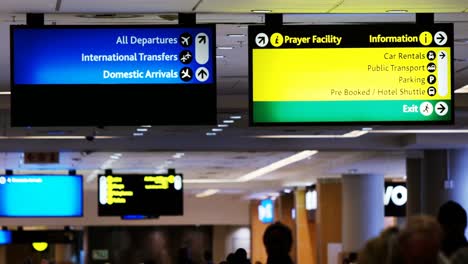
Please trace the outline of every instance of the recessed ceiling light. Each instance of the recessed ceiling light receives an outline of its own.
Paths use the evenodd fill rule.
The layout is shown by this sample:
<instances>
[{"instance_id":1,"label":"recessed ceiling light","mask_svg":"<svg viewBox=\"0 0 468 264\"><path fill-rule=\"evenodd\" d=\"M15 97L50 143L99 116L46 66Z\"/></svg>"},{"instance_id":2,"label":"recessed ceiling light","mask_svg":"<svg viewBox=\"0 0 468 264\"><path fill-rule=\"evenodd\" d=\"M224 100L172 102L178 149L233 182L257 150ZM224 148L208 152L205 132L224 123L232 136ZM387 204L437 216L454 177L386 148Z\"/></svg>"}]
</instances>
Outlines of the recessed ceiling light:
<instances>
[{"instance_id":1,"label":"recessed ceiling light","mask_svg":"<svg viewBox=\"0 0 468 264\"><path fill-rule=\"evenodd\" d=\"M318 153L318 151L314 150L305 150L288 157L256 170L246 174L242 176L237 179L238 182L246 182L262 176L289 165L296 162L303 160L314 155Z\"/></svg>"},{"instance_id":2,"label":"recessed ceiling light","mask_svg":"<svg viewBox=\"0 0 468 264\"><path fill-rule=\"evenodd\" d=\"M259 10L255 9L250 11L253 13L270 13L273 11L271 10Z\"/></svg>"},{"instance_id":3,"label":"recessed ceiling light","mask_svg":"<svg viewBox=\"0 0 468 264\"><path fill-rule=\"evenodd\" d=\"M133 133L133 136L144 136L144 133L138 133L140 132L136 133Z\"/></svg>"},{"instance_id":4,"label":"recessed ceiling light","mask_svg":"<svg viewBox=\"0 0 468 264\"><path fill-rule=\"evenodd\" d=\"M468 133L468 129L423 129L419 130L375 130L370 133L388 133L409 134L432 134L430 133L439 134L443 133L448 134L458 134L456 133L463 134Z\"/></svg>"},{"instance_id":5,"label":"recessed ceiling light","mask_svg":"<svg viewBox=\"0 0 468 264\"><path fill-rule=\"evenodd\" d=\"M146 132L149 130L146 128L137 128L137 130L135 131L140 132Z\"/></svg>"},{"instance_id":6,"label":"recessed ceiling light","mask_svg":"<svg viewBox=\"0 0 468 264\"><path fill-rule=\"evenodd\" d=\"M185 154L183 153L177 153L171 157L175 158L173 159L178 159L183 157Z\"/></svg>"},{"instance_id":7,"label":"recessed ceiling light","mask_svg":"<svg viewBox=\"0 0 468 264\"><path fill-rule=\"evenodd\" d=\"M223 55L216 55L217 60L218 59L222 59L226 57Z\"/></svg>"},{"instance_id":8,"label":"recessed ceiling light","mask_svg":"<svg viewBox=\"0 0 468 264\"><path fill-rule=\"evenodd\" d=\"M220 46L218 47L217 48L217 49L222 50L231 50L235 47L229 46Z\"/></svg>"},{"instance_id":9,"label":"recessed ceiling light","mask_svg":"<svg viewBox=\"0 0 468 264\"><path fill-rule=\"evenodd\" d=\"M166 170L164 169L158 169L153 172L156 174L161 174L166 173Z\"/></svg>"},{"instance_id":10,"label":"recessed ceiling light","mask_svg":"<svg viewBox=\"0 0 468 264\"><path fill-rule=\"evenodd\" d=\"M86 182L88 182L88 183L94 180L98 175L100 171L101 170L93 170L87 177Z\"/></svg>"},{"instance_id":11,"label":"recessed ceiling light","mask_svg":"<svg viewBox=\"0 0 468 264\"><path fill-rule=\"evenodd\" d=\"M341 135L337 134L333 134L311 135L302 135L298 134L294 135L263 135L255 136L255 138L272 139L284 139L288 138L293 139L327 139L348 138L357 138L366 134L370 132L369 130L355 130Z\"/></svg>"},{"instance_id":12,"label":"recessed ceiling light","mask_svg":"<svg viewBox=\"0 0 468 264\"><path fill-rule=\"evenodd\" d=\"M455 93L468 93L468 85L466 85L456 90L455 89Z\"/></svg>"},{"instance_id":13,"label":"recessed ceiling light","mask_svg":"<svg viewBox=\"0 0 468 264\"><path fill-rule=\"evenodd\" d=\"M244 37L247 35L243 34L227 34L228 37L238 38L240 37Z\"/></svg>"},{"instance_id":14,"label":"recessed ceiling light","mask_svg":"<svg viewBox=\"0 0 468 264\"><path fill-rule=\"evenodd\" d=\"M145 128L150 128L153 126L149 125L143 125L140 127Z\"/></svg>"},{"instance_id":15,"label":"recessed ceiling light","mask_svg":"<svg viewBox=\"0 0 468 264\"><path fill-rule=\"evenodd\" d=\"M220 128L226 128L230 125L226 124L218 124L217 126Z\"/></svg>"},{"instance_id":16,"label":"recessed ceiling light","mask_svg":"<svg viewBox=\"0 0 468 264\"><path fill-rule=\"evenodd\" d=\"M408 10L388 10L385 12L390 13L408 13Z\"/></svg>"},{"instance_id":17,"label":"recessed ceiling light","mask_svg":"<svg viewBox=\"0 0 468 264\"><path fill-rule=\"evenodd\" d=\"M216 136L217 134L213 132L208 132L207 131L206 136Z\"/></svg>"},{"instance_id":18,"label":"recessed ceiling light","mask_svg":"<svg viewBox=\"0 0 468 264\"><path fill-rule=\"evenodd\" d=\"M213 128L212 131L215 132L221 132L224 130L221 128Z\"/></svg>"},{"instance_id":19,"label":"recessed ceiling light","mask_svg":"<svg viewBox=\"0 0 468 264\"><path fill-rule=\"evenodd\" d=\"M460 39L455 39L454 42L456 44L468 44L468 38L464 38Z\"/></svg>"},{"instance_id":20,"label":"recessed ceiling light","mask_svg":"<svg viewBox=\"0 0 468 264\"><path fill-rule=\"evenodd\" d=\"M238 120L242 118L242 116L230 116L230 119Z\"/></svg>"},{"instance_id":21,"label":"recessed ceiling light","mask_svg":"<svg viewBox=\"0 0 468 264\"><path fill-rule=\"evenodd\" d=\"M223 120L223 123L227 124L231 124L234 123L234 120Z\"/></svg>"},{"instance_id":22,"label":"recessed ceiling light","mask_svg":"<svg viewBox=\"0 0 468 264\"><path fill-rule=\"evenodd\" d=\"M207 190L197 194L196 195L197 198L202 198L211 196L219 192L219 190L217 189L209 189Z\"/></svg>"},{"instance_id":23,"label":"recessed ceiling light","mask_svg":"<svg viewBox=\"0 0 468 264\"><path fill-rule=\"evenodd\" d=\"M1 93L0 91L0 95L11 95L11 91L2 91Z\"/></svg>"}]
</instances>

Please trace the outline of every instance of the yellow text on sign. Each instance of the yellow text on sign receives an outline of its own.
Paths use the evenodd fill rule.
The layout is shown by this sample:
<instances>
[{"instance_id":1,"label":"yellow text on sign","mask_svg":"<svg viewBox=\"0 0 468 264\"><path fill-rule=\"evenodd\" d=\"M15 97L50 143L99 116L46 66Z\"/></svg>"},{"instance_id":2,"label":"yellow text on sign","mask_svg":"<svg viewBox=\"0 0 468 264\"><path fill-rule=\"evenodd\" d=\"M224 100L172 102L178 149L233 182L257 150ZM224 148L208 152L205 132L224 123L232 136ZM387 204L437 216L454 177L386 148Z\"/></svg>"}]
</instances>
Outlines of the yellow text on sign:
<instances>
[{"instance_id":1,"label":"yellow text on sign","mask_svg":"<svg viewBox=\"0 0 468 264\"><path fill-rule=\"evenodd\" d=\"M125 186L122 182L124 178L120 177L107 176L106 178L107 182L107 202L109 205L116 204L125 204L126 202L126 198L124 197L130 197L134 195L132 191L127 191L125 190Z\"/></svg>"},{"instance_id":2,"label":"yellow text on sign","mask_svg":"<svg viewBox=\"0 0 468 264\"><path fill-rule=\"evenodd\" d=\"M175 183L175 178L172 174L168 176L145 176L144 178L144 182L149 184L145 184L145 189L160 189L165 190L169 189L170 185Z\"/></svg>"},{"instance_id":3,"label":"yellow text on sign","mask_svg":"<svg viewBox=\"0 0 468 264\"><path fill-rule=\"evenodd\" d=\"M252 54L253 72L253 101L320 101L353 100L437 100L442 99L446 100L451 98L451 90L444 97L437 94L431 97L428 93L430 87L437 88L440 84L451 88L450 63L446 63L446 69L437 69L438 59L430 60L427 56L428 52L433 51L436 55L443 51L447 56L446 60L450 62L450 48L419 47L413 48L346 48L328 49L324 48L304 49L254 49ZM439 70L447 71L448 79L442 84L437 81L432 85L428 79L431 74L437 78ZM431 72L427 69L430 63L436 64L436 69Z\"/></svg>"}]
</instances>

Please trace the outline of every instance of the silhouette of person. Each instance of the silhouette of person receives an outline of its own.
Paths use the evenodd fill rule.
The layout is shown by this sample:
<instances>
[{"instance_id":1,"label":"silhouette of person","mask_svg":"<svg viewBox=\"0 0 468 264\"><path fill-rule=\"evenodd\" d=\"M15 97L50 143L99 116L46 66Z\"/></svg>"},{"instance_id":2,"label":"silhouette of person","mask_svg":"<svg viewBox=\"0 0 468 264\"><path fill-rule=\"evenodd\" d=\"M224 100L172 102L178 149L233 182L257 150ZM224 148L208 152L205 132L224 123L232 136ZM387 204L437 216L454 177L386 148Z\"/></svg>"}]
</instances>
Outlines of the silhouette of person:
<instances>
[{"instance_id":1,"label":"silhouette of person","mask_svg":"<svg viewBox=\"0 0 468 264\"><path fill-rule=\"evenodd\" d=\"M238 264L237 259L234 253L230 253L226 258L227 263L230 264Z\"/></svg>"},{"instance_id":2,"label":"silhouette of person","mask_svg":"<svg viewBox=\"0 0 468 264\"><path fill-rule=\"evenodd\" d=\"M459 204L453 201L448 201L439 208L438 217L438 221L442 228L443 234L441 250L447 257L451 257L458 249L468 246L468 243L464 233L467 226L467 214L464 208Z\"/></svg>"},{"instance_id":3,"label":"silhouette of person","mask_svg":"<svg viewBox=\"0 0 468 264\"><path fill-rule=\"evenodd\" d=\"M267 264L293 264L292 260L289 255L292 245L292 233L290 229L285 225L279 222L276 222L268 227L265 231L263 237L263 242L267 252L268 257Z\"/></svg>"},{"instance_id":4,"label":"silhouette of person","mask_svg":"<svg viewBox=\"0 0 468 264\"><path fill-rule=\"evenodd\" d=\"M243 248L238 248L234 254L236 256L236 260L241 264L250 264L250 262L247 258L247 251Z\"/></svg>"}]
</instances>

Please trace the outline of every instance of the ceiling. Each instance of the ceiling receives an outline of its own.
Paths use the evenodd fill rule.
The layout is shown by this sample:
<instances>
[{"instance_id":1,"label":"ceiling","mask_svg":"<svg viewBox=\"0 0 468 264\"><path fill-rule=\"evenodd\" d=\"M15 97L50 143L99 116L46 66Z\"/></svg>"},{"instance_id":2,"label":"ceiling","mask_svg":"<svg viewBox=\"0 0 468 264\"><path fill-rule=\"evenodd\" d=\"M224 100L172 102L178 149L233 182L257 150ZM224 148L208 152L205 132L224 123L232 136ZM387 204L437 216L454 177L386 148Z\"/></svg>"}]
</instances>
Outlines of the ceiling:
<instances>
[{"instance_id":1,"label":"ceiling","mask_svg":"<svg viewBox=\"0 0 468 264\"><path fill-rule=\"evenodd\" d=\"M74 127L10 128L9 123L9 95L0 95L0 168L14 169L16 173L51 172L65 172L73 167L85 176L85 180L104 165L118 172L150 173L162 168L173 167L184 173L185 179L235 179L245 174L306 149L319 150L318 154L246 183L187 183L188 190L195 193L206 188L219 188L224 192L247 196L253 193L266 193L280 189L288 185L309 184L322 177L337 177L341 174L353 171L384 174L388 177L401 177L405 175L405 157L409 151L431 148L458 148L468 146L468 138L464 129L468 126L468 95L456 94L456 122L454 126L432 127L392 127L374 126L363 131L363 127L252 127L248 127L248 60L247 25L264 23L265 15L250 12L260 9L284 14L284 24L334 24L415 22L415 13L435 12L435 21L454 23L455 31L455 89L468 84L468 2L464 0L402 0L386 1L364 0L294 0L290 1L244 0L138 0L134 1L114 0L111 5L106 1L80 0L2 0L0 7L0 71L0 91L8 91L10 86L9 75L9 24L25 24L25 13L32 12L45 13L46 24L177 24L177 13L197 12L197 23L217 23L217 46L233 46L233 50L217 50L217 54L225 57L217 60L218 121L230 120L234 122L215 136L206 136L215 127L152 127L142 136L134 137L135 127L106 127L102 128ZM21 162L23 151L61 151L60 164L48 165L26 165ZM267 135L308 135L316 138L258 138ZM450 131L423 133L406 129L445 129ZM119 160L109 164L109 156L116 152L124 154ZM88 180L85 188L92 189L96 187L96 180ZM186 154L180 159L171 158L174 154L182 152ZM244 34L244 37L228 37L227 34ZM388 13L405 9L407 13ZM347 134L352 131L364 132L356 134ZM241 119L230 119L238 115Z\"/></svg>"}]
</instances>

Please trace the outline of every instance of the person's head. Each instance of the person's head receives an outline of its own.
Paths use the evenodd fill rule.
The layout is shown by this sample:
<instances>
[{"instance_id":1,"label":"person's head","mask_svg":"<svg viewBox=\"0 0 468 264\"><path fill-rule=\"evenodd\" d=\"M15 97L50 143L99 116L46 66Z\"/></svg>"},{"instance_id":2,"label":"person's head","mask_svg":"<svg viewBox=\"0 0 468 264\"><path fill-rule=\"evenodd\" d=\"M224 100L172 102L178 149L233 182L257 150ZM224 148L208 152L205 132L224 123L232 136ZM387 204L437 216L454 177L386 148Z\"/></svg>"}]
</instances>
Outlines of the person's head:
<instances>
[{"instance_id":1,"label":"person's head","mask_svg":"<svg viewBox=\"0 0 468 264\"><path fill-rule=\"evenodd\" d=\"M388 264L395 263L399 263L398 259L397 242L397 237L399 231L397 227L391 227L382 231L379 236L368 241L364 247L359 253L356 257L357 257L357 263L364 264L377 264L384 263ZM356 261L351 254L348 259L353 262Z\"/></svg>"},{"instance_id":2,"label":"person's head","mask_svg":"<svg viewBox=\"0 0 468 264\"><path fill-rule=\"evenodd\" d=\"M236 250L235 255L236 256L238 260L243 261L247 260L247 252L244 248L240 248Z\"/></svg>"},{"instance_id":3,"label":"person's head","mask_svg":"<svg viewBox=\"0 0 468 264\"><path fill-rule=\"evenodd\" d=\"M441 244L442 231L438 223L435 218L428 216L413 216L415 217L410 217L405 227L399 235L398 239L400 251L403 261L403 263L424 263L426 264L437 263L438 256Z\"/></svg>"},{"instance_id":4,"label":"person's head","mask_svg":"<svg viewBox=\"0 0 468 264\"><path fill-rule=\"evenodd\" d=\"M464 208L459 204L453 201L448 201L442 205L439 209L438 216L438 220L445 234L449 236L456 235L463 235L467 226L467 214Z\"/></svg>"},{"instance_id":5,"label":"person's head","mask_svg":"<svg viewBox=\"0 0 468 264\"><path fill-rule=\"evenodd\" d=\"M278 222L269 226L265 231L263 237L263 242L267 252L268 256L281 256L288 255L290 250L292 246L292 233L290 229L285 225L279 222Z\"/></svg>"},{"instance_id":6,"label":"person's head","mask_svg":"<svg viewBox=\"0 0 468 264\"><path fill-rule=\"evenodd\" d=\"M358 258L358 254L355 252L353 252L349 254L348 259L350 262L356 262Z\"/></svg>"},{"instance_id":7,"label":"person's head","mask_svg":"<svg viewBox=\"0 0 468 264\"><path fill-rule=\"evenodd\" d=\"M228 264L233 264L237 262L236 259L236 257L234 253L229 253L226 259L226 260Z\"/></svg>"}]
</instances>

